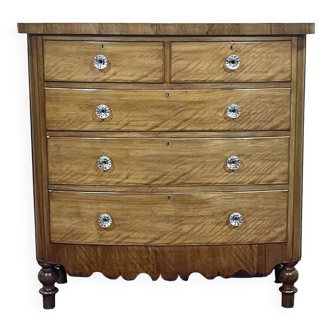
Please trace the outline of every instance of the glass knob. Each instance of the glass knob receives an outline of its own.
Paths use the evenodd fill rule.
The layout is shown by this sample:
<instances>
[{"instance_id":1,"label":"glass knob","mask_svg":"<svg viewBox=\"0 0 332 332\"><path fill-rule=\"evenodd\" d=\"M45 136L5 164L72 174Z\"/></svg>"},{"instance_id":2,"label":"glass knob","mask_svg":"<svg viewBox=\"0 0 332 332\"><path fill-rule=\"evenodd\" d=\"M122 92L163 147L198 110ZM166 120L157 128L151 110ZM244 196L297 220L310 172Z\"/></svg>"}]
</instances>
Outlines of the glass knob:
<instances>
[{"instance_id":1,"label":"glass knob","mask_svg":"<svg viewBox=\"0 0 332 332\"><path fill-rule=\"evenodd\" d=\"M243 221L243 216L242 214L238 212L236 212L232 213L229 217L229 222L232 226L237 227L241 225Z\"/></svg>"},{"instance_id":2,"label":"glass knob","mask_svg":"<svg viewBox=\"0 0 332 332\"><path fill-rule=\"evenodd\" d=\"M227 160L227 165L228 169L232 170L232 171L236 170L240 167L241 163L241 161L239 157L237 156L230 156Z\"/></svg>"},{"instance_id":3,"label":"glass knob","mask_svg":"<svg viewBox=\"0 0 332 332\"><path fill-rule=\"evenodd\" d=\"M241 107L236 104L231 104L227 109L227 116L230 118L234 119L239 117L241 113Z\"/></svg>"},{"instance_id":4,"label":"glass knob","mask_svg":"<svg viewBox=\"0 0 332 332\"><path fill-rule=\"evenodd\" d=\"M112 224L112 219L110 215L106 214L101 214L98 219L98 221L99 225L103 228L107 228L111 226Z\"/></svg>"},{"instance_id":5,"label":"glass knob","mask_svg":"<svg viewBox=\"0 0 332 332\"><path fill-rule=\"evenodd\" d=\"M98 160L97 164L100 169L104 171L109 170L112 166L112 161L109 157L105 156L101 156Z\"/></svg>"},{"instance_id":6,"label":"glass knob","mask_svg":"<svg viewBox=\"0 0 332 332\"><path fill-rule=\"evenodd\" d=\"M94 58L94 64L95 68L96 68L100 70L105 69L108 65L108 61L106 57L107 56L101 55L96 55Z\"/></svg>"},{"instance_id":7,"label":"glass knob","mask_svg":"<svg viewBox=\"0 0 332 332\"><path fill-rule=\"evenodd\" d=\"M231 55L227 57L226 62L226 67L231 70L237 70L235 69L239 68L240 64L240 60L238 56L234 55Z\"/></svg>"},{"instance_id":8,"label":"glass knob","mask_svg":"<svg viewBox=\"0 0 332 332\"><path fill-rule=\"evenodd\" d=\"M110 108L106 105L102 104L98 106L97 107L95 111L97 116L97 117L101 119L105 119L109 117L110 113Z\"/></svg>"}]
</instances>

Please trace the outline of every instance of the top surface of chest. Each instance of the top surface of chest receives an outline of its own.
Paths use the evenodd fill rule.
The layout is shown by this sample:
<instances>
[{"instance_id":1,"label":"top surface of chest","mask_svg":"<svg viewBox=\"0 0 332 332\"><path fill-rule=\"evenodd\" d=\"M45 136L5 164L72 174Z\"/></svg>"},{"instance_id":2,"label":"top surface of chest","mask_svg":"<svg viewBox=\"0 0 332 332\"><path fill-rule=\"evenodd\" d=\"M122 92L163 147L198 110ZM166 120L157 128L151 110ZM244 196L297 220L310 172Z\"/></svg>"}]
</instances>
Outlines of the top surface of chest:
<instances>
[{"instance_id":1,"label":"top surface of chest","mask_svg":"<svg viewBox=\"0 0 332 332\"><path fill-rule=\"evenodd\" d=\"M209 36L242 35L302 35L315 33L315 23L204 23L134 23L18 23L18 32L23 33L34 34L55 35L59 34L66 35L132 35L150 35L148 36L161 35Z\"/></svg>"}]
</instances>

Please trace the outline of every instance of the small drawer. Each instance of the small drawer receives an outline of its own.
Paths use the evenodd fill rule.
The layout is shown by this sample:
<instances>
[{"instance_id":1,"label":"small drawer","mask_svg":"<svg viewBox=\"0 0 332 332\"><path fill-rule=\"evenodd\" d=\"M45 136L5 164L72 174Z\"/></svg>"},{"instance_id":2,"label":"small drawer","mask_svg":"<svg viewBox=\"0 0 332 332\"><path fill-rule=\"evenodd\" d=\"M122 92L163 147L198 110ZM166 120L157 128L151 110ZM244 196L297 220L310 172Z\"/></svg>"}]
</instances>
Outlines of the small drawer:
<instances>
[{"instance_id":1,"label":"small drawer","mask_svg":"<svg viewBox=\"0 0 332 332\"><path fill-rule=\"evenodd\" d=\"M171 44L172 57L171 62L171 81L175 83L204 82L258 82L291 81L291 41L281 41L279 42L181 42L175 42Z\"/></svg>"},{"instance_id":2,"label":"small drawer","mask_svg":"<svg viewBox=\"0 0 332 332\"><path fill-rule=\"evenodd\" d=\"M68 138L53 137L48 139L49 184L103 185L208 185L241 184L283 184L288 183L288 155L289 141L288 137L262 138L257 138L177 139L145 138L138 139L128 138L119 139L111 138L106 139Z\"/></svg>"},{"instance_id":3,"label":"small drawer","mask_svg":"<svg viewBox=\"0 0 332 332\"><path fill-rule=\"evenodd\" d=\"M162 83L164 80L164 48L162 42L90 42L68 41L44 41L44 55L45 81L62 81L85 82L133 82Z\"/></svg>"},{"instance_id":4,"label":"small drawer","mask_svg":"<svg viewBox=\"0 0 332 332\"><path fill-rule=\"evenodd\" d=\"M245 130L288 130L290 121L290 89L249 89L227 90L107 90L82 89L45 89L46 125L48 130L121 131L194 131Z\"/></svg>"},{"instance_id":5,"label":"small drawer","mask_svg":"<svg viewBox=\"0 0 332 332\"><path fill-rule=\"evenodd\" d=\"M180 194L128 194L65 192L50 192L50 203L51 240L55 243L110 245L178 245L241 244L283 242L287 240L286 234L287 216L287 201L288 193L284 191L270 191L272 192L220 193Z\"/></svg>"}]
</instances>

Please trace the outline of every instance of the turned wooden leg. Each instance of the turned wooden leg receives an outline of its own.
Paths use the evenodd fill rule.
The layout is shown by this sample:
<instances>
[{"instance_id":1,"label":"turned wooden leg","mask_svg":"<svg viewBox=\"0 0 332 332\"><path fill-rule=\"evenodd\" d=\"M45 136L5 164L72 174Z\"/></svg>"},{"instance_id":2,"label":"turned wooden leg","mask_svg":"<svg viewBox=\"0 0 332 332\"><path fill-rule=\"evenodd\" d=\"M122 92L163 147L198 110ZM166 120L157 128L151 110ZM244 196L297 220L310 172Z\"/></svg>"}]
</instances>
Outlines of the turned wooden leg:
<instances>
[{"instance_id":1,"label":"turned wooden leg","mask_svg":"<svg viewBox=\"0 0 332 332\"><path fill-rule=\"evenodd\" d=\"M279 289L281 291L282 295L282 307L288 308L292 308L294 305L294 296L297 291L297 289L294 285L295 283L298 279L298 272L294 266L298 263L296 262L292 262L288 263L284 263L283 266L284 266L280 273L280 279L283 284Z\"/></svg>"},{"instance_id":2,"label":"turned wooden leg","mask_svg":"<svg viewBox=\"0 0 332 332\"><path fill-rule=\"evenodd\" d=\"M283 264L279 264L275 266L275 283L282 283L280 279L280 273L283 268Z\"/></svg>"},{"instance_id":3,"label":"turned wooden leg","mask_svg":"<svg viewBox=\"0 0 332 332\"><path fill-rule=\"evenodd\" d=\"M43 296L43 305L44 309L53 309L55 306L55 295L58 291L58 290L54 285L55 283L58 279L58 273L56 269L54 264L50 264L43 262L38 262L41 267L42 265L42 268L39 273L38 276L39 281L41 282L43 286L39 291Z\"/></svg>"},{"instance_id":4,"label":"turned wooden leg","mask_svg":"<svg viewBox=\"0 0 332 332\"><path fill-rule=\"evenodd\" d=\"M57 283L62 284L67 283L67 276L65 268L61 265L55 265L55 267L56 271L57 269L58 275Z\"/></svg>"}]
</instances>

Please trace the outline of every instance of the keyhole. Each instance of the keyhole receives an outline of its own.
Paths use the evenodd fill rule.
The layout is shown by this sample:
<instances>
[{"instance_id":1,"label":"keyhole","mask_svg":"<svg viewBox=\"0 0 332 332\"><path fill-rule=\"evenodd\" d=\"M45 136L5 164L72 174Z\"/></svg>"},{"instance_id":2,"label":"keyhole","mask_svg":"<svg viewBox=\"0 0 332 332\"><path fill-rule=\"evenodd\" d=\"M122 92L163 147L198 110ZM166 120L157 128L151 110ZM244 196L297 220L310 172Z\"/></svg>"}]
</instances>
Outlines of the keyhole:
<instances>
[{"instance_id":1,"label":"keyhole","mask_svg":"<svg viewBox=\"0 0 332 332\"><path fill-rule=\"evenodd\" d=\"M234 46L232 44L230 47L230 50L234 50Z\"/></svg>"},{"instance_id":2,"label":"keyhole","mask_svg":"<svg viewBox=\"0 0 332 332\"><path fill-rule=\"evenodd\" d=\"M102 51L104 49L104 45L102 43L101 48Z\"/></svg>"},{"instance_id":3,"label":"keyhole","mask_svg":"<svg viewBox=\"0 0 332 332\"><path fill-rule=\"evenodd\" d=\"M170 201L171 199L171 197L169 196L167 196L167 201Z\"/></svg>"},{"instance_id":4,"label":"keyhole","mask_svg":"<svg viewBox=\"0 0 332 332\"><path fill-rule=\"evenodd\" d=\"M170 142L168 142L167 141L166 146L169 146L170 144Z\"/></svg>"},{"instance_id":5,"label":"keyhole","mask_svg":"<svg viewBox=\"0 0 332 332\"><path fill-rule=\"evenodd\" d=\"M166 93L166 97L169 98L170 98L170 93Z\"/></svg>"}]
</instances>

